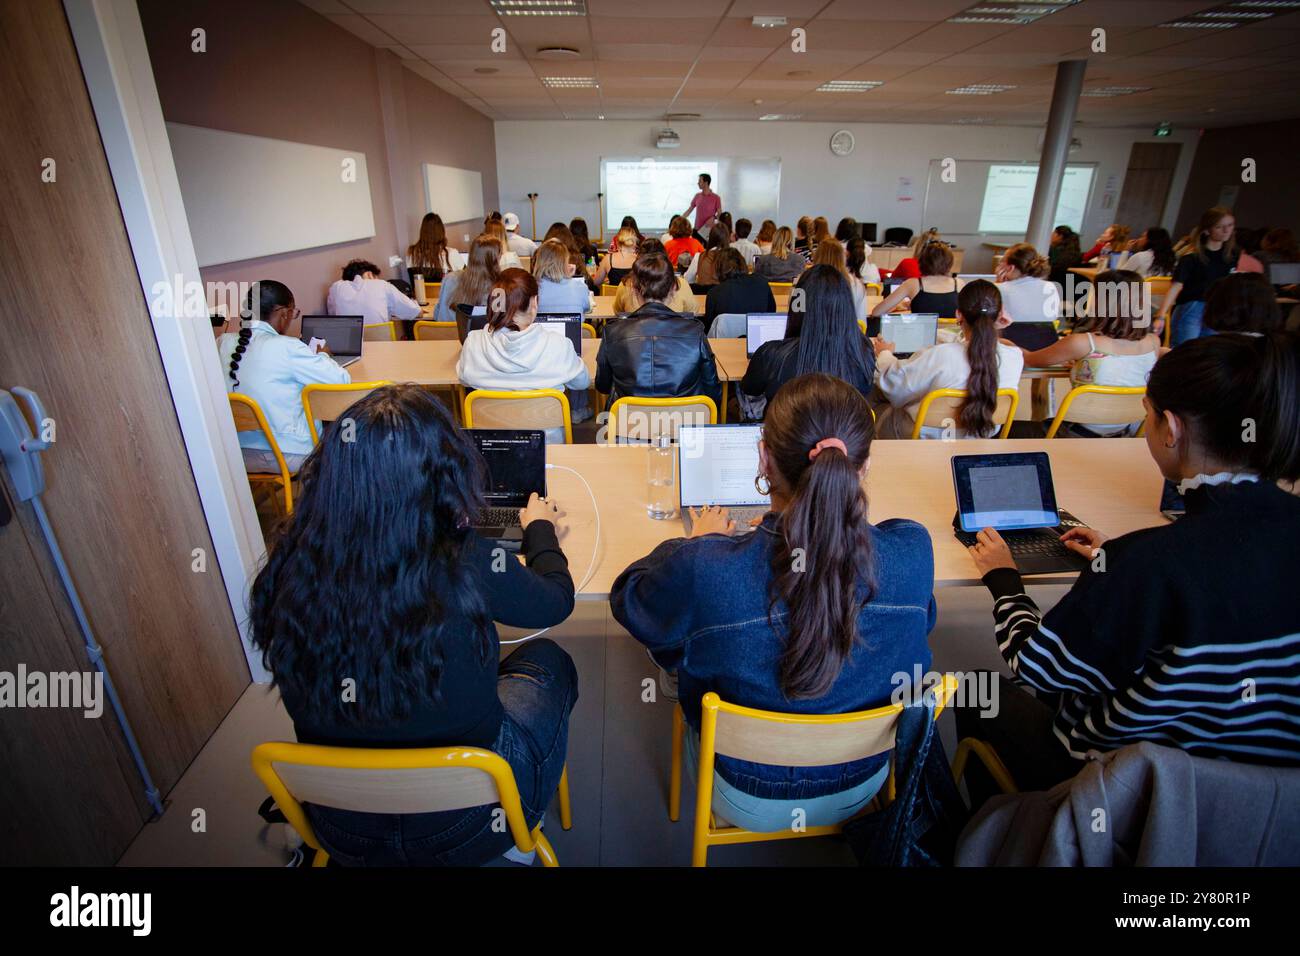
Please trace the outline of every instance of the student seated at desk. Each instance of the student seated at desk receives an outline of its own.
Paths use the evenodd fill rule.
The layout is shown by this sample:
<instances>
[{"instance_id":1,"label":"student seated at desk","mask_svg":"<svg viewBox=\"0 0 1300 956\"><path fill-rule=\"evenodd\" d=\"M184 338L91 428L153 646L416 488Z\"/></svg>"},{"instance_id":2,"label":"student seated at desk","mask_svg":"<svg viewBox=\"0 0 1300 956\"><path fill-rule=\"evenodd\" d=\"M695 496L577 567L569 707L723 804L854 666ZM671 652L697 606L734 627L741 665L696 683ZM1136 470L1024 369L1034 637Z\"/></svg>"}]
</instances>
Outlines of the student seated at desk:
<instances>
[{"instance_id":1,"label":"student seated at desk","mask_svg":"<svg viewBox=\"0 0 1300 956\"><path fill-rule=\"evenodd\" d=\"M920 434L924 439L992 437L1001 427L993 422L998 389L1018 387L1024 364L1021 349L998 340L998 330L1004 326L1001 297L996 286L986 280L975 280L964 286L958 296L957 315L963 335L962 341L941 342L900 361L893 353L892 343L873 338L879 374L879 391L889 405L877 408L880 416L877 431L880 438L910 439L923 396L938 389L962 389L969 393L957 414L955 433L946 437L943 427L923 426Z\"/></svg>"},{"instance_id":2,"label":"student seated at desk","mask_svg":"<svg viewBox=\"0 0 1300 956\"><path fill-rule=\"evenodd\" d=\"M755 243L758 247L758 255L765 255L770 254L774 237L778 227L772 219L765 219L761 225L759 232L755 238Z\"/></svg>"},{"instance_id":3,"label":"student seated at desk","mask_svg":"<svg viewBox=\"0 0 1300 956\"><path fill-rule=\"evenodd\" d=\"M686 315L695 315L697 311L697 301L687 281L674 273L676 286L665 304L673 311ZM631 270L619 285L614 298L613 309L615 315L623 315L638 310L643 303L631 279ZM647 237L641 242L638 253L638 259L655 254L667 256L662 242L654 237Z\"/></svg>"},{"instance_id":4,"label":"student seated at desk","mask_svg":"<svg viewBox=\"0 0 1300 956\"><path fill-rule=\"evenodd\" d=\"M758 245L749 239L752 228L752 222L746 218L740 218L735 222L732 245L741 255L748 269L761 251Z\"/></svg>"},{"instance_id":5,"label":"student seated at desk","mask_svg":"<svg viewBox=\"0 0 1300 956\"><path fill-rule=\"evenodd\" d=\"M793 234L789 228L783 226L775 231L771 246L771 252L758 256L754 264L754 274L762 277L770 282L794 282L808 265L808 261L792 248Z\"/></svg>"},{"instance_id":6,"label":"student seated at desk","mask_svg":"<svg viewBox=\"0 0 1300 956\"><path fill-rule=\"evenodd\" d=\"M851 237L846 246L846 258L849 271L860 278L864 283L880 285L881 281L879 268L870 261L871 249L870 245L860 237Z\"/></svg>"},{"instance_id":7,"label":"student seated at desk","mask_svg":"<svg viewBox=\"0 0 1300 956\"><path fill-rule=\"evenodd\" d=\"M705 250L703 244L692 235L692 229L688 220L681 216L674 216L670 223L669 230L670 239L664 242L664 249L670 263L676 269L680 259L684 254L693 257Z\"/></svg>"},{"instance_id":8,"label":"student seated at desk","mask_svg":"<svg viewBox=\"0 0 1300 956\"><path fill-rule=\"evenodd\" d=\"M623 230L630 230L635 237L631 247L634 251L639 246L644 237L640 230L635 217L626 214L623 218L619 229L611 240L609 248L610 253L616 252L623 244L622 237Z\"/></svg>"},{"instance_id":9,"label":"student seated at desk","mask_svg":"<svg viewBox=\"0 0 1300 956\"><path fill-rule=\"evenodd\" d=\"M756 420L763 418L765 408L785 384L796 377L816 372L828 374L849 384L865 397L871 395L875 365L875 354L860 330L848 282L841 271L833 266L813 265L802 275L796 288L803 291L803 310L789 309L784 339L764 342L753 355L740 385L738 398L746 418Z\"/></svg>"},{"instance_id":10,"label":"student seated at desk","mask_svg":"<svg viewBox=\"0 0 1300 956\"><path fill-rule=\"evenodd\" d=\"M642 240L634 226L623 227L614 238L613 245L609 253L603 257L592 279L593 283L598 287L604 284L619 286L630 272L637 255L638 245Z\"/></svg>"},{"instance_id":11,"label":"student seated at desk","mask_svg":"<svg viewBox=\"0 0 1300 956\"><path fill-rule=\"evenodd\" d=\"M226 333L217 340L220 362L227 370L227 391L249 396L259 404L290 471L297 474L313 445L302 401L302 388L309 384L348 384L351 376L324 351L315 352L299 339L301 312L296 309L294 298L287 286L275 280L261 280L254 284L244 304L244 314L258 316L247 321L237 333ZM278 473L279 467L261 430L237 433L247 472L255 473Z\"/></svg>"},{"instance_id":12,"label":"student seated at desk","mask_svg":"<svg viewBox=\"0 0 1300 956\"><path fill-rule=\"evenodd\" d=\"M575 422L590 418L584 392L590 383L588 369L566 336L552 334L533 323L540 308L538 280L522 269L507 269L500 274L488 297L487 327L469 331L457 359L456 375L463 384L476 389L521 390L544 389L567 389L580 394L583 399L581 410L571 408ZM547 429L547 442L564 442L563 427Z\"/></svg>"},{"instance_id":13,"label":"student seated at desk","mask_svg":"<svg viewBox=\"0 0 1300 956\"><path fill-rule=\"evenodd\" d=\"M667 305L677 288L675 275L665 256L655 253L638 258L629 280L642 305L629 315L606 325L597 358L596 389L607 396L609 404L624 396L663 397L706 395L720 405L721 391L715 360L703 325L692 315L681 315Z\"/></svg>"},{"instance_id":14,"label":"student seated at desk","mask_svg":"<svg viewBox=\"0 0 1300 956\"><path fill-rule=\"evenodd\" d=\"M365 325L385 323L391 319L410 320L419 318L422 313L420 305L400 292L395 286L380 277L380 268L372 263L360 259L350 261L342 270L342 278L331 285L327 298L327 312L331 315L363 315Z\"/></svg>"},{"instance_id":15,"label":"student seated at desk","mask_svg":"<svg viewBox=\"0 0 1300 956\"><path fill-rule=\"evenodd\" d=\"M708 239L704 251L695 255L684 274L686 280L697 294L706 293L718 282L717 269L719 258L723 251L730 247L731 239L731 228L720 219L715 221L709 232Z\"/></svg>"},{"instance_id":16,"label":"student seated at desk","mask_svg":"<svg viewBox=\"0 0 1300 956\"><path fill-rule=\"evenodd\" d=\"M1039 255L1033 246L1027 243L1019 243L1008 248L996 271L997 286L1002 298L1005 313L1010 322L1004 334L1007 339L1026 349L1040 349L1052 344L1058 338L1055 323L1061 318L1062 304L1061 288L1047 278L1050 274L1050 265L1046 257Z\"/></svg>"},{"instance_id":17,"label":"student seated at desk","mask_svg":"<svg viewBox=\"0 0 1300 956\"><path fill-rule=\"evenodd\" d=\"M1071 364L1070 379L1072 385L1092 385L1126 387L1144 387L1159 354L1161 339L1151 329L1149 310L1146 306L1144 281L1137 273L1128 271L1106 271L1096 275L1092 300L1092 314L1075 325L1072 332L1046 348L1024 352L1024 367L1037 368ZM1077 437L1115 437L1136 434L1138 423L1109 425L1068 423L1064 430Z\"/></svg>"},{"instance_id":18,"label":"student seated at desk","mask_svg":"<svg viewBox=\"0 0 1300 956\"><path fill-rule=\"evenodd\" d=\"M500 252L499 256L501 268L521 268L522 264L520 257L510 249L508 234L502 219L489 217L485 224L483 234L494 238L498 243Z\"/></svg>"},{"instance_id":19,"label":"student seated at desk","mask_svg":"<svg viewBox=\"0 0 1300 956\"><path fill-rule=\"evenodd\" d=\"M463 305L469 307L486 306L488 293L500 274L500 244L493 236L481 235L473 241L465 268L444 278L440 295L435 306L434 320L445 322L459 321L457 307Z\"/></svg>"},{"instance_id":20,"label":"student seated at desk","mask_svg":"<svg viewBox=\"0 0 1300 956\"><path fill-rule=\"evenodd\" d=\"M919 277L908 279L894 287L893 291L871 310L871 316L881 316L889 313L905 299L911 300L907 311L919 314L933 314L943 318L953 318L956 314L958 293L962 285L961 281L951 275L953 256L951 249L945 242L934 240L922 247L919 256Z\"/></svg>"},{"instance_id":21,"label":"student seated at desk","mask_svg":"<svg viewBox=\"0 0 1300 956\"><path fill-rule=\"evenodd\" d=\"M923 274L920 267L920 257L922 252L930 243L942 241L941 235L937 229L932 227L917 237L912 246L912 255L901 260L890 274L892 279L919 279Z\"/></svg>"},{"instance_id":22,"label":"student seated at desk","mask_svg":"<svg viewBox=\"0 0 1300 956\"><path fill-rule=\"evenodd\" d=\"M539 311L546 313L585 314L592 309L592 297L585 280L574 275L576 270L565 247L557 240L548 240L540 246L533 257L532 274L536 278L539 291Z\"/></svg>"},{"instance_id":23,"label":"student seated at desk","mask_svg":"<svg viewBox=\"0 0 1300 956\"><path fill-rule=\"evenodd\" d=\"M1083 266L1083 258L1080 245L1080 237L1068 225L1058 225L1051 234L1048 252L1049 268L1048 280L1064 289L1069 279L1070 274L1069 269Z\"/></svg>"},{"instance_id":24,"label":"student seated at desk","mask_svg":"<svg viewBox=\"0 0 1300 956\"><path fill-rule=\"evenodd\" d=\"M494 544L476 534L468 524L482 506L483 464L473 444L435 397L416 385L377 388L346 411L355 428L346 443L340 429L331 426L302 471L302 488L293 514L253 584L250 605L251 636L271 672L300 743L361 748L478 747L498 753L512 766L529 827L537 825L558 784L565 760L568 720L578 693L573 659L550 639L531 640L501 661L498 623L531 629L559 625L574 609L574 586L557 535L558 507L534 495L521 513L525 561L494 562ZM346 865L483 865L511 848L513 840L491 805L427 814L370 813L308 804L305 812L334 862ZM339 692L345 676L357 682L355 700Z\"/></svg>"},{"instance_id":25,"label":"student seated at desk","mask_svg":"<svg viewBox=\"0 0 1300 956\"><path fill-rule=\"evenodd\" d=\"M444 276L464 267L465 255L448 245L443 221L437 213L429 212L423 218L417 242L408 247L406 261L407 268L424 270L426 282L441 282Z\"/></svg>"},{"instance_id":26,"label":"student seated at desk","mask_svg":"<svg viewBox=\"0 0 1300 956\"><path fill-rule=\"evenodd\" d=\"M769 283L761 276L751 274L741 253L737 248L723 249L718 257L717 272L718 283L707 292L704 322L706 329L711 329L715 318L721 314L741 314L777 311L775 299Z\"/></svg>"},{"instance_id":27,"label":"student seated at desk","mask_svg":"<svg viewBox=\"0 0 1300 956\"><path fill-rule=\"evenodd\" d=\"M1203 326L1213 332L1237 332L1259 334L1283 329L1284 319L1273 288L1261 273L1232 273L1216 282L1206 298Z\"/></svg>"},{"instance_id":28,"label":"student seated at desk","mask_svg":"<svg viewBox=\"0 0 1300 956\"><path fill-rule=\"evenodd\" d=\"M849 286L854 304L854 318L865 320L868 315L865 284L855 273L849 270L843 245L833 238L828 236L819 242L813 257L813 266L821 265L831 267L842 274Z\"/></svg>"},{"instance_id":29,"label":"student seated at desk","mask_svg":"<svg viewBox=\"0 0 1300 956\"><path fill-rule=\"evenodd\" d=\"M1134 272L1144 278L1152 276L1171 276L1176 264L1172 240L1167 230L1160 227L1151 227L1130 244L1127 252L1121 261L1120 268Z\"/></svg>"},{"instance_id":30,"label":"student seated at desk","mask_svg":"<svg viewBox=\"0 0 1300 956\"><path fill-rule=\"evenodd\" d=\"M628 568L613 584L610 601L613 617L646 646L661 669L674 671L687 724L687 766L696 767L701 697L711 690L730 703L785 713L833 714L858 711L889 704L896 674L929 668L927 636L936 621L930 536L920 524L901 518L870 524L862 483L868 464L873 429L869 407L858 391L832 376L817 374L791 379L772 401L759 445L759 482L770 484L771 510L753 533L733 538L726 509L707 508L695 521L692 538L667 541ZM756 764L718 755L714 781L714 813L732 824L765 833L789 828L796 807L808 826L835 824L855 815L878 792L889 774L889 753L842 765L795 768ZM804 562L791 564L796 546Z\"/></svg>"},{"instance_id":31,"label":"student seated at desk","mask_svg":"<svg viewBox=\"0 0 1300 956\"><path fill-rule=\"evenodd\" d=\"M1187 513L1175 522L1109 539L1095 529L1071 529L1062 540L1092 562L1058 603L1044 615L1030 597L1001 536L986 528L970 552L992 595L997 646L1020 684L1002 678L996 717L957 710L958 737L973 736L993 745L1022 791L1044 790L1078 773L1091 750L1108 751L1146 739L1200 756L1275 765L1300 765L1300 687L1293 678L1300 647L1300 605L1293 596L1300 573L1300 498L1277 486L1300 478L1300 339L1276 332L1266 336L1218 335L1190 342L1160 357L1147 384L1145 440L1159 472L1152 471L1154 497L1160 476L1179 485ZM1244 420L1258 428L1253 441L1242 441ZM1109 476L1098 471L1095 486L1104 488Z\"/></svg>"}]
</instances>

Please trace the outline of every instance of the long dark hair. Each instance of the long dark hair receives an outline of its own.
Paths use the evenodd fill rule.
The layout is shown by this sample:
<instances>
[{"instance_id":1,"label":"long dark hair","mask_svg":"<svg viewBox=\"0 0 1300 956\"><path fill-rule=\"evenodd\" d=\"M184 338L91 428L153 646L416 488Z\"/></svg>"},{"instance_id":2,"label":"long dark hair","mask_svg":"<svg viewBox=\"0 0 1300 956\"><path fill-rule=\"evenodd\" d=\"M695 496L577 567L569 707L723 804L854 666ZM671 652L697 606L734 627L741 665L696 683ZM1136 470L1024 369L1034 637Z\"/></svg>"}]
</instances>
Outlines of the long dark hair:
<instances>
[{"instance_id":1,"label":"long dark hair","mask_svg":"<svg viewBox=\"0 0 1300 956\"><path fill-rule=\"evenodd\" d=\"M438 279L450 265L444 222L437 213L429 212L423 217L418 240L408 248L407 253L411 260L413 267L432 269Z\"/></svg>"},{"instance_id":2,"label":"long dark hair","mask_svg":"<svg viewBox=\"0 0 1300 956\"><path fill-rule=\"evenodd\" d=\"M791 306L788 315L786 336L800 338L795 370L798 375L818 372L831 375L848 383L873 381L874 359L867 359L868 346L859 326L850 285L842 270L830 265L814 265L803 273L795 287L803 292L803 311Z\"/></svg>"},{"instance_id":3,"label":"long dark hair","mask_svg":"<svg viewBox=\"0 0 1300 956\"><path fill-rule=\"evenodd\" d=\"M1257 335L1221 334L1192 340L1166 353L1155 365L1147 383L1147 397L1158 415L1170 410L1186 423L1196 442L1221 463L1257 473L1262 481L1296 481L1300 476L1300 336L1282 331ZM1254 441L1242 440L1249 421L1254 425Z\"/></svg>"},{"instance_id":4,"label":"long dark hair","mask_svg":"<svg viewBox=\"0 0 1300 956\"><path fill-rule=\"evenodd\" d=\"M1149 274L1157 276L1172 275L1176 264L1176 257L1172 240L1167 230L1162 227L1152 227L1146 230L1145 249L1151 251L1153 255L1152 265Z\"/></svg>"},{"instance_id":5,"label":"long dark hair","mask_svg":"<svg viewBox=\"0 0 1300 956\"><path fill-rule=\"evenodd\" d=\"M1098 273L1094 279L1091 314L1075 324L1072 330L1077 333L1094 333L1116 339L1138 341L1151 334L1146 286L1142 276L1130 270L1108 270Z\"/></svg>"},{"instance_id":6,"label":"long dark hair","mask_svg":"<svg viewBox=\"0 0 1300 956\"><path fill-rule=\"evenodd\" d=\"M294 304L294 296L286 285L276 280L259 280L252 285L242 307L241 314L242 319L251 320L254 316L264 322L278 308L292 308ZM233 383L234 390L239 388L238 368L251 340L252 330L246 321L241 323L237 342L231 357L228 374ZM258 307L253 307L256 298Z\"/></svg>"},{"instance_id":7,"label":"long dark hair","mask_svg":"<svg viewBox=\"0 0 1300 956\"><path fill-rule=\"evenodd\" d=\"M975 437L985 437L993 428L993 417L997 403L998 377L998 333L996 324L1002 309L1001 294L994 283L981 279L970 282L961 289L958 295L958 310L966 322L968 331L967 354L970 372L966 388L967 395L958 410L957 421L963 432Z\"/></svg>"},{"instance_id":8,"label":"long dark hair","mask_svg":"<svg viewBox=\"0 0 1300 956\"><path fill-rule=\"evenodd\" d=\"M472 536L467 519L481 507L484 468L475 448L436 398L419 386L396 385L379 388L358 401L330 425L300 471L301 491L251 589L250 614L253 641L283 694L317 720L378 727L404 718L420 703L439 702L443 665L449 641L474 641L484 662L493 650L491 622L479 586L465 558ZM458 611L472 626L447 633L443 625ZM343 680L355 680L355 702L343 702Z\"/></svg>"},{"instance_id":9,"label":"long dark hair","mask_svg":"<svg viewBox=\"0 0 1300 956\"><path fill-rule=\"evenodd\" d=\"M787 699L822 697L832 686L858 638L858 616L875 591L875 561L867 520L867 504L859 473L869 454L874 428L868 403L855 388L827 374L809 374L790 379L776 394L766 412L763 441L776 474L768 477L790 496L780 519L780 533L771 561L769 620L781 603L788 610L786 644L779 662L779 684ZM823 439L839 439L846 451L829 445L813 453Z\"/></svg>"}]
</instances>

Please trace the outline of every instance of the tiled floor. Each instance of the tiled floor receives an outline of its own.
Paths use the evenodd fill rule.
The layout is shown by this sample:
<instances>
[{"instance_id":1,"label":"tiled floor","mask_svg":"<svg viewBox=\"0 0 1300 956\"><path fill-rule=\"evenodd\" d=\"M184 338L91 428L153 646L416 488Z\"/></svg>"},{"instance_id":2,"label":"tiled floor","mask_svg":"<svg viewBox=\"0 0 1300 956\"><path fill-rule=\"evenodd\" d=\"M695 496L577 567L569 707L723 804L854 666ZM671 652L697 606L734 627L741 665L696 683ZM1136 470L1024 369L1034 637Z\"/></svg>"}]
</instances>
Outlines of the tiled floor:
<instances>
[{"instance_id":1,"label":"tiled floor","mask_svg":"<svg viewBox=\"0 0 1300 956\"><path fill-rule=\"evenodd\" d=\"M580 698L571 719L568 756L574 827L563 832L553 807L546 831L563 866L683 866L689 864L694 795L687 776L683 791L681 820L674 824L666 818L672 705L666 701L642 702L642 680L656 675L642 648L613 621L604 602L581 602L572 618L549 633L573 655L580 678ZM292 726L274 691L252 684L169 795L165 815L144 828L120 861L123 866L280 866L288 859L283 825L267 827L255 812L266 794L248 764L252 747L263 740L293 739ZM999 669L1001 665L991 633L990 598L982 589L950 589L939 592L939 624L931 638L935 670ZM845 844L834 837L717 848L710 852L710 865L851 865L854 858ZM949 754L953 745L951 716L945 715L939 723ZM1041 589L1051 595L1035 595L1050 606L1062 589Z\"/></svg>"}]
</instances>

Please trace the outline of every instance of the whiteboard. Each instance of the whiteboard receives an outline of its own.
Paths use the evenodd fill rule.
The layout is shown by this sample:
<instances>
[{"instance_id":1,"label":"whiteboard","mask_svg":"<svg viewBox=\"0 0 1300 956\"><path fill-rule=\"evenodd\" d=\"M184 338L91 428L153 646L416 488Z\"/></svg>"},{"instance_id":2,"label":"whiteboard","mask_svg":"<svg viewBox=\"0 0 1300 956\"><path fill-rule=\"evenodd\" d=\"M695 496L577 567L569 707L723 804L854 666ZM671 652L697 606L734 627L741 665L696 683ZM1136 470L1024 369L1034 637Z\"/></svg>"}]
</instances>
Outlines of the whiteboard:
<instances>
[{"instance_id":1,"label":"whiteboard","mask_svg":"<svg viewBox=\"0 0 1300 956\"><path fill-rule=\"evenodd\" d=\"M922 220L925 227L933 226L943 234L960 235L1025 236L1038 168L1037 164L1017 161L956 160L952 175L944 177L944 160L934 159L930 163ZM1080 231L1095 182L1096 163L1068 163L1052 226L1066 224Z\"/></svg>"},{"instance_id":2,"label":"whiteboard","mask_svg":"<svg viewBox=\"0 0 1300 956\"><path fill-rule=\"evenodd\" d=\"M722 197L724 210L741 210L757 226L764 218L778 219L781 173L781 159L765 157L712 157L694 158L674 156L670 159L654 157L602 157L600 161L601 190L605 197L605 222L614 230L626 215L634 216L643 235L666 230L672 215L685 210L698 190L698 175L707 172L712 176L712 189Z\"/></svg>"},{"instance_id":3,"label":"whiteboard","mask_svg":"<svg viewBox=\"0 0 1300 956\"><path fill-rule=\"evenodd\" d=\"M481 220L485 216L481 171L425 163L422 167L425 189L425 213L433 212L438 214L446 224L470 220Z\"/></svg>"},{"instance_id":4,"label":"whiteboard","mask_svg":"<svg viewBox=\"0 0 1300 956\"><path fill-rule=\"evenodd\" d=\"M167 122L168 134L199 266L208 266L369 238L376 233L365 153Z\"/></svg>"}]
</instances>

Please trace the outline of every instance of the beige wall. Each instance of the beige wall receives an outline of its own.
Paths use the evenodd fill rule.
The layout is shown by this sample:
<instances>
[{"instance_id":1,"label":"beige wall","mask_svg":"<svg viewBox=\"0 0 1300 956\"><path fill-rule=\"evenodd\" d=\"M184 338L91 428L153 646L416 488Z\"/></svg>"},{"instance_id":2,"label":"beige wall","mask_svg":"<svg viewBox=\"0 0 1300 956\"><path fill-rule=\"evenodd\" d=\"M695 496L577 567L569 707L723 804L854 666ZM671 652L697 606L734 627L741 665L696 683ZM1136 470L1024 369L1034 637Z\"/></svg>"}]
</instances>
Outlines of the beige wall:
<instances>
[{"instance_id":1,"label":"beige wall","mask_svg":"<svg viewBox=\"0 0 1300 956\"><path fill-rule=\"evenodd\" d=\"M429 162L481 171L487 209L497 208L495 139L491 120L402 66L393 53L373 47L293 0L138 0L164 116L168 121L364 152L367 158L376 234L369 239L203 268L204 281L225 283L272 277L289 285L303 311L322 311L327 288L350 258L366 258L380 265L386 277L396 275L387 262L415 240L424 203L421 163ZM477 234L479 223L447 224L451 245L463 248L462 234ZM191 30L206 29L206 53L192 52Z\"/></svg>"}]
</instances>

